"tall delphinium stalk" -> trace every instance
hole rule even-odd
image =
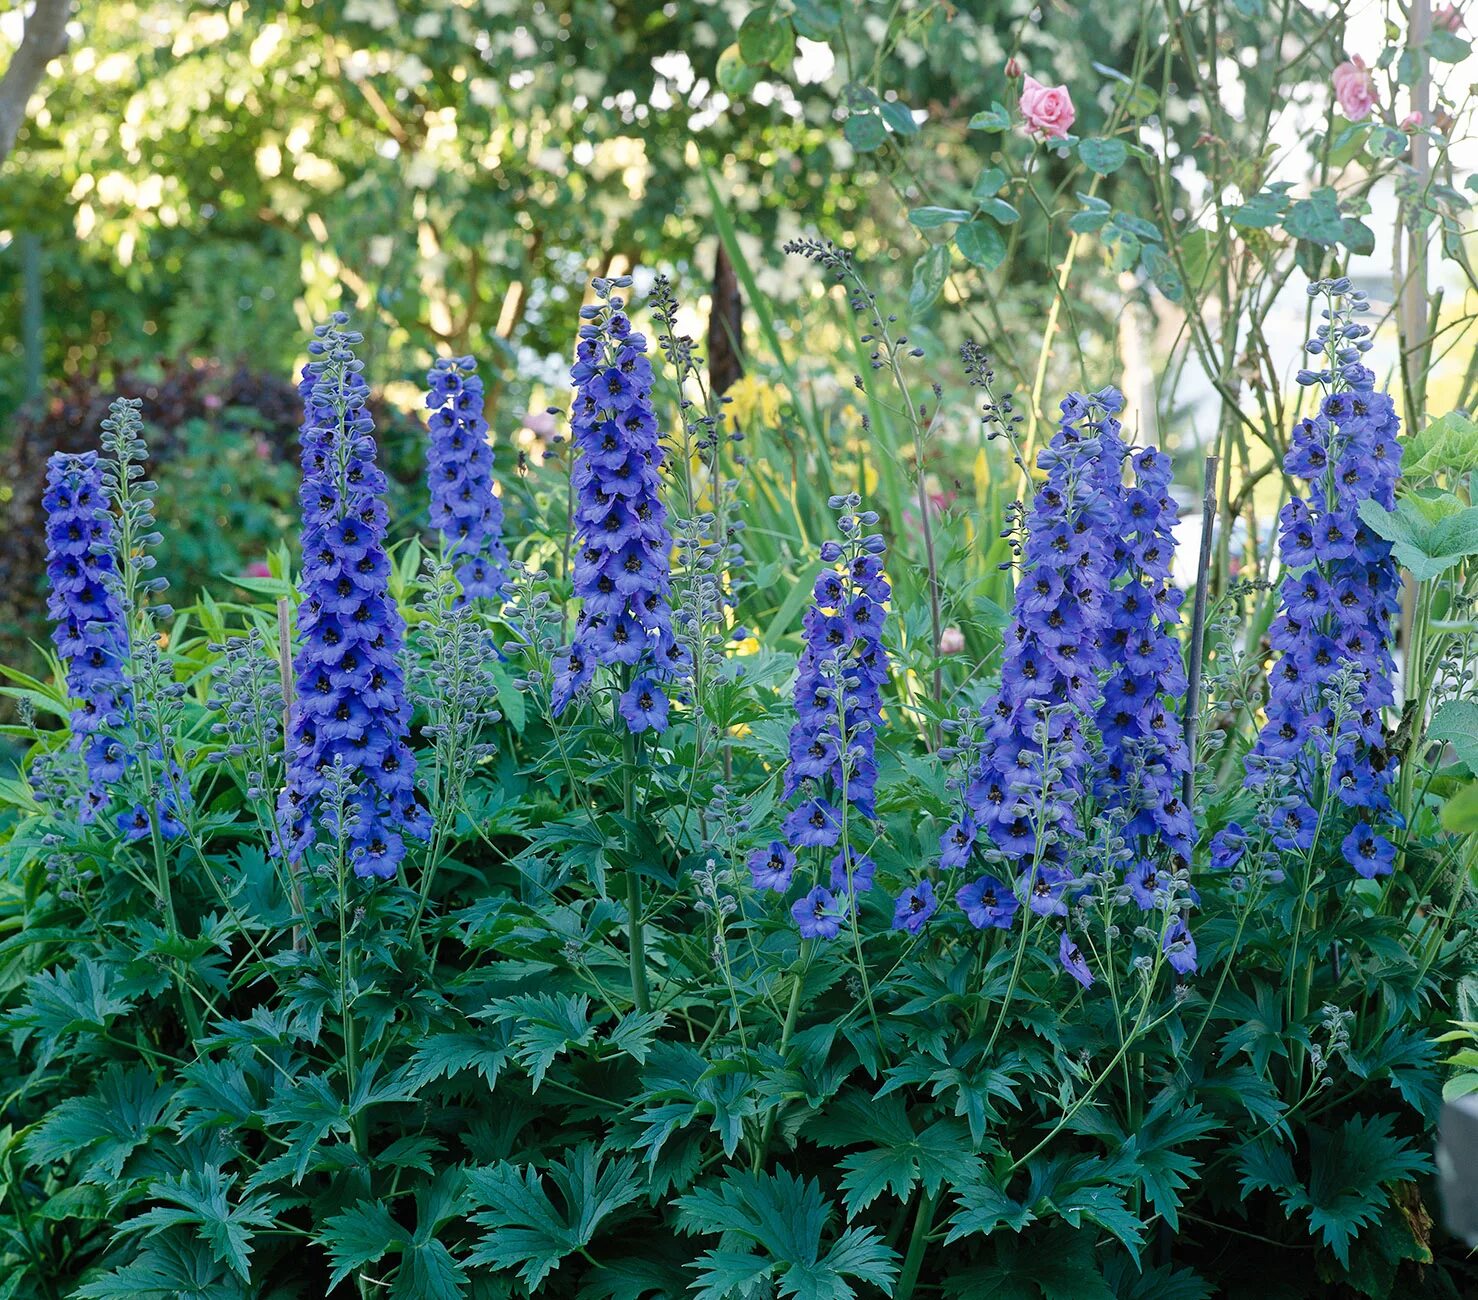
[[[1107,619],[1106,598],[1113,560],[1103,541],[1111,535],[1113,491],[1123,447],[1116,418],[1123,397],[1108,387],[1088,397],[1072,394],[1062,402],[1059,429],[1036,463],[1045,476],[1028,510],[1012,619],[1006,635],[1000,688],[983,709],[985,731],[978,750],[979,764],[965,793],[967,815],[946,831],[940,843],[946,863],[963,867],[982,836],[1010,879],[987,875],[960,890],[959,901],[974,924],[1008,924],[1015,911],[999,907],[1001,897],[1013,894],[1039,916],[1067,916],[1064,892],[1074,878],[1064,847],[1081,833],[1074,804],[1085,791],[1088,759],[1082,723],[1093,716],[1099,699]],[[1063,964],[1080,980],[1088,974],[1073,950]],[[998,901],[989,908],[980,906],[986,895]]]
[[[1299,383],[1320,390],[1319,410],[1295,426],[1284,469],[1309,483],[1309,492],[1290,501],[1280,515],[1279,547],[1284,574],[1270,640],[1278,655],[1270,675],[1266,721],[1247,760],[1247,785],[1264,790],[1264,825],[1277,847],[1308,856],[1343,805],[1342,848],[1353,869],[1366,879],[1391,872],[1396,849],[1376,827],[1393,815],[1389,795],[1392,761],[1387,750],[1381,711],[1394,703],[1392,639],[1401,579],[1389,545],[1362,524],[1359,507],[1367,500],[1392,509],[1400,470],[1399,421],[1389,395],[1374,390],[1374,375],[1360,360],[1372,345],[1370,329],[1357,319],[1369,309],[1365,295],[1340,278],[1310,285],[1309,296],[1324,299],[1323,322],[1306,348],[1324,364],[1298,374]]]
[[[407,852],[403,835],[426,838],[430,818],[416,800],[415,759],[408,742],[409,711],[400,659],[405,623],[388,589],[390,568],[384,545],[387,517],[384,476],[377,465],[372,422],[365,406],[369,391],[353,350],[363,336],[346,329],[347,315],[336,312],[330,325],[317,327],[299,388],[305,402],[305,421],[301,429],[303,481],[300,491],[303,557],[286,788],[279,800],[279,814],[288,858],[297,863],[314,842],[316,819],[331,837],[339,834],[330,812],[317,819],[329,772],[338,763],[348,775],[356,815],[348,833],[350,860],[357,876],[389,879]]]
[[[573,569],[573,592],[582,602],[572,643],[555,660],[552,707],[559,716],[602,666],[615,669],[621,685],[618,712],[630,734],[666,729],[670,701],[662,683],[681,667],[684,657],[673,631],[669,599],[672,538],[660,492],[663,457],[652,399],[653,376],[644,335],[633,331],[620,291],[630,287],[630,276],[592,282],[599,302],[585,308],[572,376],[576,391],[570,421],[578,456],[572,472],[576,557]]]
[[[1145,911],[1171,909],[1163,940],[1171,965],[1184,973],[1194,969],[1195,950],[1182,914],[1188,902],[1188,874],[1195,835],[1192,811],[1182,802],[1183,780],[1190,763],[1177,705],[1187,686],[1180,647],[1174,632],[1183,596],[1171,579],[1177,509],[1169,491],[1173,470],[1168,456],[1150,447],[1132,453],[1133,486],[1118,495],[1113,533],[1117,542],[1114,582],[1107,599],[1105,646],[1108,673],[1096,718],[1102,748],[1093,792],[1099,807],[1115,811],[1123,819],[1122,834],[1129,852],[1125,878],[1135,902]]]
[[[131,758],[121,732],[128,723],[131,707],[125,674],[127,636],[113,578],[116,573],[113,518],[104,489],[102,469],[96,453],[58,453],[49,458],[43,506],[46,512],[48,611],[54,623],[53,640],[65,668],[68,693],[76,703],[70,718],[71,748],[82,756],[88,782],[79,811],[79,821],[90,823],[110,798],[110,790],[121,778]]]
[[[818,884],[794,905],[793,912],[804,938],[835,937],[846,914],[855,915],[855,896],[872,888],[875,867],[871,858],[856,850],[860,833],[876,819],[876,728],[882,718],[881,689],[889,674],[889,658],[882,640],[891,588],[883,570],[885,538],[870,531],[879,521],[875,512],[858,512],[859,497],[831,497],[842,539],[824,542],[819,553],[825,567],[815,581],[812,604],[804,617],[803,643],[794,690],[796,720],[791,729],[783,794],[795,804],[783,823],[786,839],[793,850],[836,848],[826,884]],[[772,846],[768,854],[783,865],[787,857],[782,846]]]
[[[182,737],[181,700],[186,687],[175,679],[173,665],[163,651],[167,636],[159,626],[174,615],[171,607],[160,599],[168,581],[154,572],[156,562],[151,550],[160,541],[154,513],[155,484],[146,477],[148,453],[143,437],[139,398],[114,400],[101,426],[103,488],[116,517],[114,563],[104,578],[113,590],[121,617],[125,672],[132,715],[133,757],[137,762],[124,782],[125,796],[132,804],[116,816],[116,824],[128,840],[152,839],[160,892],[167,898],[169,887],[161,842],[185,833],[182,818],[191,802],[187,778],[175,755]]]
[[[930,644],[935,659],[932,675],[932,699],[937,707],[943,700],[943,670],[939,657],[943,627],[943,590],[934,534],[935,509],[928,492],[925,453],[942,405],[942,388],[937,382],[931,385],[932,413],[926,401],[918,399],[906,372],[906,362],[924,357],[923,350],[897,330],[898,316],[886,314],[857,269],[849,252],[831,242],[805,238],[785,243],[783,251],[806,258],[827,270],[846,291],[849,307],[866,326],[857,341],[871,349],[867,362],[874,372],[888,371],[892,378],[912,437],[911,441],[919,534],[926,570],[931,631]],[[934,726],[928,730],[936,750],[942,739],[942,730]],[[866,391],[862,375],[856,375],[853,382],[858,389]]]
[[[641,741],[645,733],[665,732],[669,721],[671,680],[687,668],[687,651],[675,635],[670,603],[672,538],[662,497],[660,471],[664,458],[652,399],[653,375],[644,335],[632,329],[623,293],[631,284],[630,276],[592,281],[598,302],[581,308],[582,323],[571,377],[576,391],[570,419],[576,459],[571,472],[573,542],[576,550],[571,586],[581,605],[573,637],[554,659],[551,706],[557,717],[593,682],[601,668],[614,672],[616,696],[612,721],[622,734],[621,784],[624,820],[634,829]],[[635,1006],[644,1013],[649,1006],[640,877],[634,866],[626,872],[630,964]]]
[[[437,359],[428,373],[426,405],[433,410],[429,419],[428,470],[431,522],[443,539],[444,554],[454,566],[463,601],[499,597],[506,582],[507,552],[502,536],[503,506],[493,489],[493,456],[484,415],[484,388],[472,356]]]
[[[434,747],[428,791],[433,827],[412,928],[418,924],[428,902],[433,881],[464,802],[467,784],[477,766],[496,753],[487,730],[502,718],[496,707],[498,685],[491,666],[498,661],[498,650],[487,627],[465,597],[467,589],[445,559],[428,558],[418,610],[421,616],[414,629],[413,686],[429,717],[422,733]]]

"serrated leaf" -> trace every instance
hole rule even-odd
[[[1467,765],[1471,773],[1478,776],[1478,704],[1471,700],[1449,700],[1436,711],[1427,727],[1426,738],[1431,741],[1444,741],[1452,745],[1459,758]]]
[[[365,1200],[345,1212],[326,1218],[317,1238],[328,1253],[333,1270],[329,1282],[329,1290],[335,1288],[352,1273],[383,1258],[386,1254],[402,1250],[408,1239],[381,1203]]]
[[[471,1222],[486,1231],[467,1257],[467,1264],[489,1264],[498,1269],[514,1269],[532,1292],[566,1257],[587,1247],[604,1219],[642,1194],[636,1161],[623,1157],[603,1166],[593,1144],[586,1143],[549,1167],[546,1175],[560,1198],[558,1206],[545,1191],[542,1177],[532,1166],[522,1167],[506,1162],[466,1173],[470,1197],[487,1208],[471,1215]]]
[[[847,1229],[828,1247],[823,1240],[831,1212],[817,1182],[801,1179],[780,1168],[773,1176],[728,1168],[716,1188],[709,1185],[677,1199],[680,1229],[690,1233],[725,1234],[726,1244],[720,1251],[709,1251],[693,1266],[708,1272],[749,1270],[758,1278],[771,1268],[778,1278],[778,1294],[805,1300],[849,1300],[856,1294],[848,1279],[857,1278],[890,1292],[897,1270],[897,1257],[872,1227]],[[759,1251],[743,1252],[739,1238],[753,1243]],[[710,1289],[713,1296],[726,1293]]]
[[[249,1281],[252,1230],[276,1225],[270,1196],[248,1195],[233,1205],[229,1196],[237,1177],[225,1174],[218,1166],[207,1164],[200,1172],[188,1171],[174,1177],[157,1180],[149,1188],[149,1197],[165,1202],[125,1221],[116,1229],[120,1234],[134,1232],[156,1233],[170,1227],[185,1227],[204,1239],[216,1260],[232,1269],[243,1281]]]
[[[1418,581],[1430,581],[1470,557],[1478,554],[1478,507],[1466,507],[1433,523],[1427,521],[1410,499],[1403,499],[1393,513],[1373,500],[1365,499],[1359,506],[1360,519],[1384,540],[1391,542],[1394,556]]]
[[[33,1162],[46,1163],[70,1157],[82,1157],[79,1166],[85,1181],[112,1181],[121,1177],[126,1159],[161,1127],[161,1121],[171,1094],[156,1083],[152,1072],[140,1064],[126,1068],[115,1062],[98,1077],[92,1093],[60,1102],[32,1131],[25,1143],[26,1154]]]
[[[1442,416],[1408,439],[1403,451],[1402,472],[1409,479],[1440,474],[1459,475],[1478,469],[1478,424],[1463,411],[1455,411]]]

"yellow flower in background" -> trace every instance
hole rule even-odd
[[[729,400],[726,409],[731,421],[736,428],[777,427],[780,420],[780,407],[789,400],[789,393],[783,386],[775,385],[750,372],[731,384],[725,395]]]

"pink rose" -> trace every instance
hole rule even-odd
[[[1405,132],[1411,133],[1420,129],[1424,120],[1423,114],[1419,111],[1412,111],[1400,122],[1400,129]]]
[[[961,653],[965,647],[965,639],[961,630],[957,627],[949,626],[941,630],[938,647],[938,653],[945,655],[953,655]]]
[[[1345,116],[1352,121],[1361,121],[1368,117],[1376,104],[1376,95],[1373,75],[1359,56],[1354,56],[1347,61],[1335,67],[1332,74],[1332,81],[1337,101]]]
[[[247,565],[246,570],[246,576],[253,578],[267,578],[271,577],[271,571],[269,566],[264,562],[258,560]]]
[[[1067,86],[1047,87],[1028,74],[1024,80],[1020,101],[1020,110],[1028,133],[1042,140],[1059,140],[1065,138],[1074,122],[1076,115]]]
[[[1432,20],[1434,26],[1452,33],[1456,33],[1464,27],[1464,20],[1462,15],[1455,4],[1445,4],[1433,11]]]

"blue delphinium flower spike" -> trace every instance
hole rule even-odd
[[[1247,784],[1270,793],[1264,818],[1274,843],[1283,850],[1307,851],[1313,844],[1326,771],[1334,797],[1350,811],[1355,825],[1343,842],[1353,868],[1366,878],[1391,871],[1395,849],[1373,826],[1393,816],[1389,796],[1393,760],[1386,747],[1382,712],[1394,703],[1393,629],[1399,603],[1400,577],[1388,543],[1369,531],[1359,509],[1366,500],[1393,509],[1400,470],[1399,421],[1389,394],[1375,391],[1373,373],[1360,360],[1372,345],[1370,328],[1357,319],[1369,309],[1364,294],[1341,282],[1324,281],[1310,287],[1310,297],[1324,297],[1323,323],[1307,346],[1308,354],[1324,359],[1321,369],[1300,371],[1299,382],[1321,390],[1318,411],[1295,426],[1284,469],[1310,483],[1309,493],[1291,500],[1280,515],[1279,545],[1285,575],[1269,640],[1278,656],[1270,675],[1267,719],[1247,760]]]
[[[1132,896],[1146,910],[1167,904],[1164,871],[1187,872],[1195,835],[1192,812],[1182,801],[1183,779],[1190,763],[1180,722],[1178,703],[1187,688],[1180,647],[1173,631],[1183,597],[1171,580],[1177,510],[1169,491],[1172,473],[1169,457],[1151,447],[1133,453],[1134,484],[1118,494],[1116,533],[1119,539],[1114,586],[1108,595],[1107,676],[1096,720],[1103,746],[1094,790],[1100,808],[1117,810],[1124,818],[1122,832],[1131,856],[1125,871]]]
[[[89,784],[78,818],[85,823],[93,820],[131,761],[120,733],[129,720],[131,706],[125,668],[127,638],[112,576],[116,573],[113,523],[96,452],[55,454],[49,459],[43,506],[46,512],[48,611],[54,622],[53,640],[65,668],[68,692],[76,703],[70,719],[71,747],[82,755]]]
[[[812,603],[803,620],[803,643],[794,690],[796,717],[790,733],[783,796],[798,801],[784,822],[785,837],[794,848],[833,847],[842,842],[843,816],[861,823],[875,819],[876,729],[882,717],[881,690],[890,668],[882,637],[891,589],[883,570],[883,537],[867,531],[879,522],[875,512],[856,513],[857,497],[836,497],[830,504],[839,511],[840,540],[824,543],[819,556],[826,566],[814,583]],[[856,836],[848,834],[846,846],[831,860],[830,887],[835,895],[853,897],[873,887],[873,861],[852,847]]]
[[[446,554],[459,580],[462,601],[499,596],[506,581],[507,552],[502,536],[503,506],[493,489],[493,458],[485,417],[483,384],[472,357],[438,358],[428,373],[426,405],[431,408],[427,464],[431,523],[442,536]]]
[[[577,355],[571,373],[576,392],[570,420],[577,456],[572,472],[577,553],[573,569],[573,590],[583,603],[572,642],[555,659],[552,705],[561,714],[602,665],[620,670],[627,682],[617,709],[630,732],[663,731],[668,718],[666,681],[684,668],[684,651],[674,636],[670,604],[670,558],[673,542],[659,488],[663,457],[652,399],[653,375],[644,336],[633,331],[618,290],[630,286],[630,277],[593,282],[599,303],[583,309]]]
[[[300,386],[307,414],[301,432],[303,476],[300,495],[303,517],[298,643],[294,659],[295,693],[288,734],[288,781],[278,806],[288,855],[297,861],[314,841],[315,816],[336,763],[349,775],[355,819],[348,833],[354,870],[361,877],[392,878],[405,854],[404,834],[423,839],[429,831],[429,816],[416,800],[415,759],[407,740],[410,713],[400,659],[405,623],[389,591],[390,567],[384,544],[388,514],[383,499],[386,479],[377,464],[372,422],[365,405],[369,392],[353,350],[363,336],[345,329],[348,317],[337,312],[331,325],[317,327]]]
[[[1121,394],[1109,388],[1087,397],[1073,393],[1062,402],[1059,427],[1037,464],[1045,474],[1028,510],[1021,570],[1005,644],[1000,688],[983,709],[985,731],[978,766],[966,791],[969,817],[947,830],[940,846],[949,862],[964,864],[975,839],[982,836],[1014,867],[1019,896],[1040,915],[1064,915],[1064,890],[1073,876],[1062,855],[1062,843],[1078,835],[1074,801],[1084,792],[1086,755],[1080,719],[1092,716],[1099,698],[1107,618],[1106,597],[1115,559],[1111,544],[1115,517],[1112,507],[1124,451],[1115,414],[1123,407]],[[970,917],[985,916],[972,892],[959,900]],[[1001,912],[992,908],[987,924],[1000,924]]]

